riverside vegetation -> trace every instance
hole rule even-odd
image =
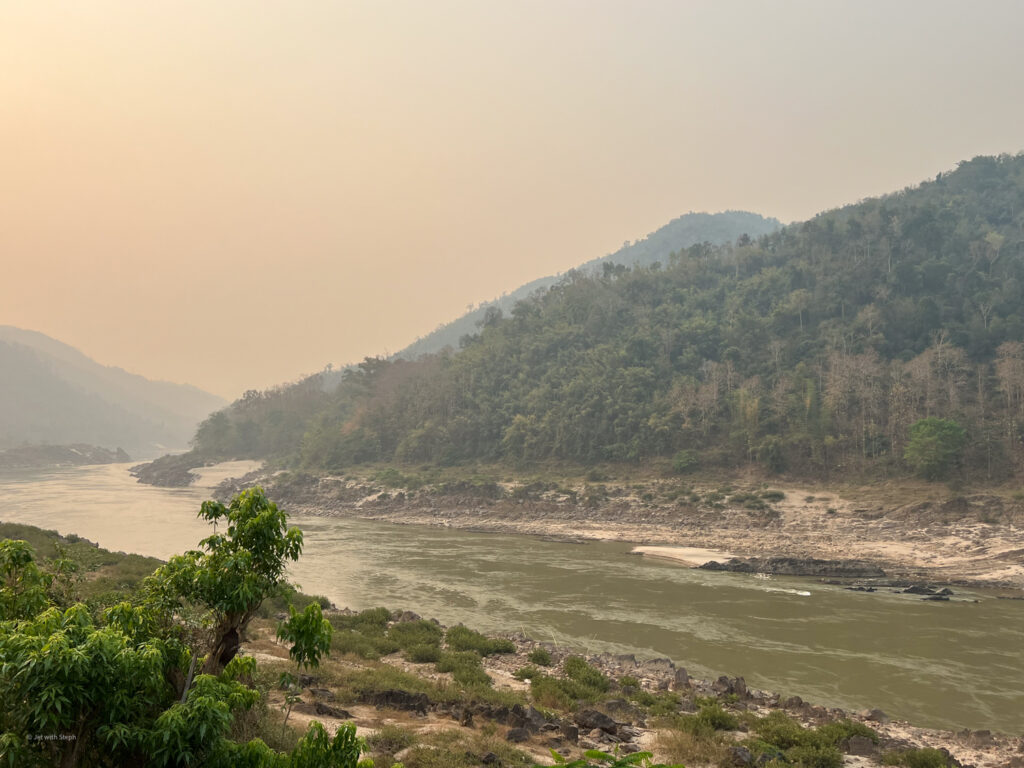
[[[326,600],[299,594],[283,580],[283,565],[299,556],[302,536],[257,488],[224,505],[204,502],[200,515],[222,527],[195,550],[166,562],[105,552],[86,541],[24,526],[3,526],[0,547],[0,702],[0,758],[8,765],[207,765],[414,768],[537,765],[610,766],[667,764],[838,768],[846,751],[877,763],[932,768],[960,764],[945,750],[952,735],[921,731],[909,739],[876,711],[857,716],[746,688],[742,679],[695,680],[666,659],[638,662],[631,656],[584,656],[521,636],[488,637],[463,626],[444,627],[410,613],[379,608],[358,612],[332,610]],[[968,733],[958,736],[965,745],[984,740],[998,758],[1024,746],[1004,737]]]
[[[976,158],[915,188],[848,206],[759,237],[678,249],[664,263],[630,269],[605,262],[600,273],[572,272],[560,283],[517,303],[508,317],[491,310],[458,349],[410,360],[371,358],[339,375],[319,374],[267,392],[252,391],[199,426],[192,463],[244,457],[315,473],[337,473],[371,462],[409,466],[496,462],[519,468],[560,461],[588,467],[603,462],[671,461],[679,472],[758,470],[818,481],[908,476],[988,485],[1018,476],[1024,465],[1024,315],[1024,155]]]

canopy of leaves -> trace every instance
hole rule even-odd
[[[769,470],[821,475],[856,467],[900,470],[912,423],[931,416],[954,419],[967,429],[963,467],[996,478],[1024,465],[1024,378],[1024,155],[976,158],[913,189],[834,210],[754,240],[680,248],[662,265],[606,269],[602,275],[568,274],[562,282],[517,304],[508,316],[493,315],[456,353],[437,354],[415,361],[368,359],[333,383],[321,376],[265,393],[253,392],[203,423],[195,447],[203,456],[273,458],[294,467],[333,471],[367,461],[446,464],[480,460],[634,461],[698,450],[703,465],[724,467],[759,461]]]

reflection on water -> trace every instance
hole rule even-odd
[[[741,674],[753,685],[825,704],[857,708],[876,706],[895,716],[929,726],[991,728],[1019,734],[1024,716],[1024,661],[1024,602],[990,600],[937,603],[885,592],[857,593],[795,579],[759,580],[746,575],[697,571],[628,554],[631,545],[612,543],[566,544],[535,539],[344,519],[296,516],[294,521],[305,531],[306,551],[291,575],[307,591],[326,595],[338,604],[359,608],[381,605],[411,609],[449,624],[461,621],[489,631],[522,630],[533,636],[588,651],[608,650],[671,657],[695,675]],[[126,464],[39,473],[27,478],[0,478],[0,518],[80,534],[108,548],[166,557],[194,546],[210,529],[195,517],[204,489],[167,490],[138,485],[126,472]]]

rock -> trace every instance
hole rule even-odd
[[[506,736],[506,740],[512,743],[522,743],[528,741],[530,738],[530,734],[528,730],[524,728],[511,728]]]
[[[525,719],[526,721],[525,727],[531,731],[537,731],[539,730],[548,723],[547,718],[539,711],[532,706],[530,706],[526,711]]]
[[[706,570],[748,573],[764,573],[782,575],[851,578],[884,578],[885,574],[882,569],[872,564],[857,560],[822,560],[811,558],[771,557],[767,558],[732,558],[724,564],[713,560],[698,567]]]
[[[927,601],[949,601],[949,597],[944,595],[936,594],[928,596],[922,598],[922,600]]]
[[[739,746],[729,747],[729,759],[732,766],[750,766],[754,761],[752,753],[746,748]]]
[[[430,703],[425,693],[411,693],[406,691],[391,689],[372,693],[364,699],[369,703],[379,708],[386,708],[404,711],[413,711],[425,716]]]
[[[566,739],[572,742],[578,741],[579,737],[579,730],[577,726],[569,723],[562,723],[560,726],[562,732]]]
[[[849,755],[860,756],[871,756],[875,754],[877,750],[875,743],[869,738],[864,736],[854,735],[844,742],[843,751]]]
[[[793,696],[787,698],[781,702],[781,706],[785,709],[801,709],[804,705],[802,698],[798,696]]]
[[[903,594],[926,595],[933,595],[937,593],[933,588],[923,585],[913,585],[902,590]]]
[[[486,752],[480,759],[481,763],[486,765],[490,765],[498,763],[499,759],[497,755],[493,752]]]
[[[344,709],[331,706],[319,701],[316,701],[314,707],[316,714],[334,718],[348,720],[352,719],[351,713]]]
[[[418,621],[422,618],[419,615],[411,611],[404,611],[396,617],[396,621],[403,623],[417,621]]]
[[[673,674],[675,670],[675,664],[670,659],[664,658],[658,658],[645,661],[639,664],[640,669],[647,674],[655,676],[660,675],[666,675]]]
[[[890,722],[890,718],[880,709],[861,710],[860,715],[866,719],[873,722],[877,722],[882,724],[886,724]]]
[[[333,701],[337,698],[334,693],[328,689],[322,688],[310,688],[309,691],[314,697],[329,701]]]
[[[574,720],[577,725],[588,730],[597,729],[610,733],[615,733],[617,729],[617,725],[614,720],[607,715],[599,711],[591,709],[587,709],[579,712],[574,715]]]
[[[995,745],[995,741],[990,730],[983,730],[973,731],[969,729],[965,730],[957,733],[959,740],[967,746],[978,748],[987,748]]]
[[[688,688],[690,679],[686,669],[681,667],[678,667],[675,672],[673,684],[673,689],[678,690]]]

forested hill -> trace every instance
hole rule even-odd
[[[347,373],[338,388],[325,392],[316,377],[275,391],[251,394],[205,422],[196,436],[197,450],[209,456],[273,457],[290,466],[332,471],[367,461],[450,463],[478,460],[533,462],[556,458],[587,463],[673,457],[681,472],[698,464],[733,468],[757,462],[770,471],[834,478],[839,473],[909,471],[905,456],[913,425],[928,418],[932,432],[919,436],[946,459],[939,474],[999,479],[1021,468],[1024,392],[1024,155],[976,158],[915,188],[834,210],[762,237],[719,246],[693,245],[655,265],[630,269],[606,265],[599,275],[573,274],[548,290],[517,304],[505,318],[493,314],[461,350],[412,361],[372,359]]]
[[[198,424],[212,412],[226,403],[223,399],[191,386],[149,380],[118,368],[100,365],[74,348],[40,333],[8,326],[0,326],[0,450],[24,444],[70,444],[85,443],[110,449],[123,448],[135,457],[151,456],[187,445]]]
[[[729,211],[718,213],[689,213],[678,217],[644,238],[633,243],[627,242],[615,253],[590,260],[575,269],[586,274],[597,273],[605,262],[630,267],[648,267],[657,262],[666,263],[672,253],[699,243],[709,243],[716,245],[733,242],[744,235],[752,238],[775,231],[781,227],[779,220],[744,211]],[[489,312],[500,310],[504,313],[510,312],[517,302],[526,299],[539,290],[550,288],[561,280],[562,276],[546,276],[532,281],[493,301],[484,303],[456,319],[439,327],[394,355],[398,358],[414,360],[426,354],[437,353],[448,347],[457,349],[462,336],[475,334]]]

